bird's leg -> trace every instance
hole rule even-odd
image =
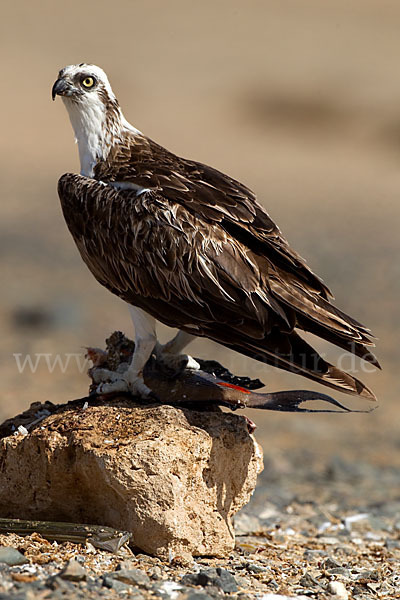
[[[180,330],[175,337],[165,344],[163,346],[157,342],[155,350],[156,354],[157,364],[171,375],[178,375],[185,369],[199,369],[200,367],[197,361],[187,354],[182,354],[182,351],[196,336]]]
[[[156,342],[156,333],[155,328],[156,322],[154,318],[141,309],[130,306],[131,316],[134,324],[135,332],[135,350],[130,365],[122,372],[115,372],[103,369],[98,370],[98,382],[97,392],[103,394],[118,392],[129,392],[136,396],[145,397],[152,395],[152,392],[144,382],[143,377],[143,370],[154,349]]]
[[[170,341],[162,345],[158,343],[156,347],[158,352],[165,353],[174,354],[178,354],[197,336],[195,336],[184,331],[180,330]]]

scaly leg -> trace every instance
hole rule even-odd
[[[130,364],[126,370],[121,373],[99,368],[96,372],[96,383],[98,383],[97,392],[104,394],[119,392],[129,392],[136,396],[147,397],[152,394],[151,390],[145,384],[143,378],[143,370],[150,356],[154,349],[156,342],[155,319],[140,308],[129,306],[135,330],[135,350]]]

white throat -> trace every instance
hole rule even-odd
[[[141,133],[127,122],[119,108],[111,122],[106,122],[106,114],[104,104],[94,93],[89,102],[77,102],[66,97],[63,100],[68,112],[78,146],[80,159],[81,175],[89,177],[93,177],[94,173],[94,169],[98,161],[106,159],[111,148],[115,143],[121,140],[128,131],[132,133]]]

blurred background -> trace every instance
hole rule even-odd
[[[130,317],[123,303],[99,285],[83,264],[63,220],[56,190],[58,176],[67,171],[79,171],[78,155],[68,117],[61,101],[51,102],[50,91],[59,69],[69,63],[92,62],[104,68],[127,117],[138,129],[178,154],[210,164],[251,186],[291,243],[334,291],[337,305],[369,326],[378,338],[377,353],[385,370],[374,373],[320,341],[315,345],[333,361],[339,360],[373,388],[379,399],[379,408],[370,414],[332,415],[298,415],[248,412],[258,425],[257,436],[267,454],[280,460],[323,461],[334,455],[380,467],[399,465],[398,344],[400,313],[399,231],[400,221],[400,3],[396,0],[271,0],[187,2],[183,0],[68,1],[62,4],[44,0],[38,4],[26,1],[3,3],[0,24],[2,68],[0,161],[1,177],[0,238],[1,263],[0,418],[9,417],[36,401],[62,402],[86,395],[88,383],[83,346],[104,346],[104,340],[115,328],[132,335]],[[261,378],[270,390],[296,388],[323,389],[301,378],[261,365],[201,339],[189,349],[194,356],[213,357],[235,372]],[[353,408],[366,408],[365,401],[334,394]],[[161,326],[160,336],[164,341],[172,334]]]

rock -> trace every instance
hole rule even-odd
[[[336,567],[334,568],[326,570],[329,575],[340,575],[348,579],[350,578],[351,574],[350,570],[344,567]]]
[[[170,562],[170,566],[173,567],[184,567],[189,568],[194,565],[194,560],[191,554],[187,552],[182,552],[178,555],[174,556]]]
[[[309,600],[309,597],[303,595],[301,596],[290,596],[272,593],[262,594],[262,600]]]
[[[342,565],[336,560],[331,557],[329,557],[324,561],[323,566],[324,569],[340,568]]]
[[[127,584],[116,579],[111,575],[107,574],[103,576],[103,586],[109,589],[112,589],[118,593],[124,592],[128,592],[130,590],[130,586]]]
[[[115,591],[119,594],[124,592],[126,594],[132,590],[132,586],[131,585],[117,579],[113,575],[115,574],[106,574],[102,576],[103,586],[107,588]],[[139,595],[143,597],[138,590],[137,591]]]
[[[380,577],[380,573],[377,569],[369,570],[362,569],[357,575],[355,579],[358,581],[361,580],[373,580],[378,581]]]
[[[269,571],[268,567],[263,566],[261,565],[249,563],[247,563],[246,566],[247,571],[251,573],[259,574],[260,573],[264,573]]]
[[[328,592],[333,595],[334,598],[338,600],[348,600],[348,593],[343,583],[338,581],[330,581],[328,584]]]
[[[223,556],[234,548],[232,517],[249,499],[255,487],[257,475],[262,469],[262,453],[253,436],[249,434],[245,418],[216,409],[201,411],[156,404],[138,405],[126,397],[106,401],[98,401],[84,410],[75,404],[64,405],[32,427],[28,435],[11,435],[0,440],[0,517],[32,519],[98,524],[132,532],[132,545],[148,553],[163,557],[195,555]]]
[[[135,568],[133,569],[119,569],[114,572],[109,576],[112,578],[122,582],[133,586],[144,587],[148,586],[150,583],[150,579],[145,572]]]
[[[388,538],[385,541],[385,547],[389,550],[395,550],[400,548],[400,543],[399,541]]]
[[[192,590],[186,593],[183,593],[179,596],[180,600],[213,600],[213,597],[201,590]]]
[[[304,556],[307,561],[318,560],[319,560],[328,554],[323,550],[311,550],[307,549],[304,553]]]
[[[10,566],[15,566],[25,564],[29,562],[22,553],[21,553],[16,549],[12,547],[4,546],[0,548],[0,563],[6,564]]]
[[[27,590],[23,590],[16,594],[11,595],[9,594],[4,594],[0,593],[0,600],[37,600],[38,596],[37,590],[31,589],[25,589]]]
[[[230,572],[219,567],[217,568],[213,568],[206,570],[200,570],[198,573],[188,574],[183,577],[181,581],[182,584],[187,585],[214,586],[219,588],[226,593],[232,593],[237,592],[238,589],[235,578]]]
[[[183,586],[173,581],[163,581],[152,585],[151,590],[156,597],[162,600],[175,600],[180,594],[186,592]]]
[[[87,577],[87,573],[84,567],[75,559],[71,559],[62,570],[59,575],[63,580],[72,581],[84,581]]]
[[[67,594],[73,592],[75,588],[74,583],[68,580],[62,579],[59,574],[57,575],[48,577],[46,581],[46,586],[54,591],[59,591],[63,594]]]
[[[306,588],[319,587],[320,587],[320,585],[316,578],[311,575],[311,574],[307,572],[300,578],[299,583],[300,585]]]
[[[160,566],[155,566],[151,568],[150,568],[148,572],[149,572],[149,576],[154,582],[154,580],[157,581],[162,580],[163,571]]]

